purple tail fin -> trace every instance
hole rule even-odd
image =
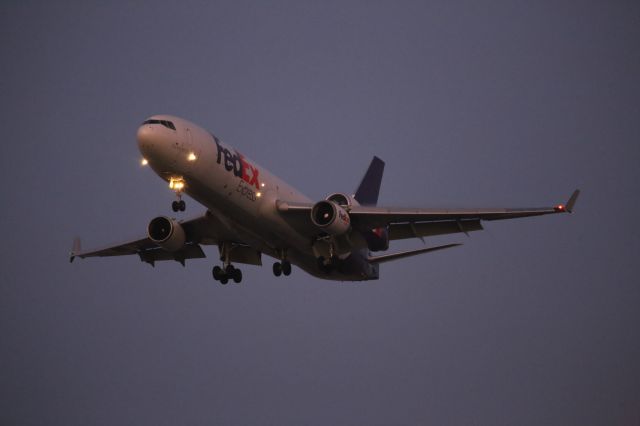
[[[377,204],[384,169],[385,163],[378,157],[374,156],[366,172],[355,193],[355,199],[362,205],[366,205],[373,206]]]

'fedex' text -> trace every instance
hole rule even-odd
[[[214,138],[217,148],[217,163],[222,164],[227,171],[233,172],[235,176],[242,178],[245,182],[259,190],[260,189],[259,182],[259,170],[244,159],[242,155],[237,152],[233,153],[222,146],[217,138]]]

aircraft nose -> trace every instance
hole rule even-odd
[[[138,145],[140,151],[143,155],[151,149],[153,145],[154,139],[154,133],[152,127],[148,125],[142,124],[138,129],[136,137]]]
[[[151,118],[147,120],[138,128],[136,136],[139,150],[143,157],[152,165],[160,166],[164,167],[175,160],[177,139],[175,126],[172,122],[158,118]]]

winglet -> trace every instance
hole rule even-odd
[[[573,211],[574,206],[578,197],[580,193],[580,189],[576,189],[571,196],[567,202],[565,208],[569,213],[572,213]]]
[[[74,238],[72,249],[70,253],[70,257],[69,260],[71,264],[75,258],[77,254],[81,252],[81,242],[80,238],[76,237],[77,238]]]
[[[560,204],[554,207],[554,211],[557,213],[566,213],[564,212],[572,213],[573,211],[574,206],[578,197],[580,193],[580,189],[576,189],[573,193],[569,199],[566,204]]]

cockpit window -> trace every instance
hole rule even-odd
[[[174,125],[171,121],[164,120],[151,119],[144,121],[143,124],[160,124],[170,129],[175,130],[177,130],[176,129]]]

